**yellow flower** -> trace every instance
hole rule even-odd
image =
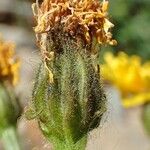
[[[122,103],[124,107],[129,108],[130,107],[139,106],[144,104],[148,102],[150,102],[150,91],[146,93],[138,93],[134,95],[130,96],[132,97],[127,97],[123,98],[123,102],[122,100],[123,103]]]
[[[123,99],[123,105],[126,107],[134,106],[143,104],[149,101],[150,83],[150,63],[146,63],[142,65],[140,57],[136,56],[132,56],[130,57],[126,54],[122,52],[120,52],[116,57],[111,53],[106,53],[104,57],[105,63],[101,66],[102,74],[104,80],[108,81],[117,87],[121,92]]]
[[[16,85],[18,81],[19,78],[19,74],[20,62],[18,58],[15,58],[14,44],[12,43],[8,43],[1,40],[0,41],[0,82],[9,81],[12,85]]]

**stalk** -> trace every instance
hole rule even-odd
[[[54,150],[63,150],[61,149],[66,150],[85,150],[87,142],[87,136],[84,137],[79,141],[75,144],[73,143],[69,143],[62,141],[57,141],[55,138],[54,142],[50,141],[54,144],[53,145]]]
[[[142,118],[143,124],[146,131],[149,136],[150,136],[150,104],[148,103],[143,107]]]
[[[20,117],[21,112],[21,108],[19,102],[18,104],[18,100],[15,96],[12,90],[4,85],[5,84],[0,84],[0,135],[4,144],[4,146],[5,150],[21,150],[19,143],[17,132],[17,123],[18,117]]]
[[[16,129],[16,127],[12,126],[6,129],[5,130],[4,132],[3,130],[2,137],[3,145],[5,149],[6,150],[21,150],[21,148],[19,142],[18,135]]]

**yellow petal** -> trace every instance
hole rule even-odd
[[[114,25],[107,19],[103,20],[105,21],[104,26],[104,30],[106,34],[108,32],[110,28],[114,27]]]
[[[109,2],[104,0],[103,0],[102,7],[102,11],[105,12],[108,10],[108,6]]]
[[[142,105],[148,102],[150,102],[150,92],[146,93],[140,93],[136,95],[131,97],[132,98],[123,98],[123,99],[122,103],[125,108],[128,108]]]

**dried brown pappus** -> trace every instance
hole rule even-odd
[[[108,15],[107,11],[108,7],[108,1],[103,0],[103,3],[98,0],[44,0],[42,4],[38,4],[40,3],[38,1],[32,5],[34,15],[37,21],[37,26],[35,27],[35,31],[37,34],[41,33],[45,33],[53,29],[58,25],[62,25],[65,32],[67,32],[71,35],[76,36],[82,36],[86,41],[88,43],[92,41],[94,37],[95,38],[97,39],[98,43],[103,44],[107,43],[111,45],[112,45],[116,44],[116,40],[112,40],[112,34],[108,30],[114,26],[108,19],[107,15]]]

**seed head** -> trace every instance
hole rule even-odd
[[[54,30],[58,26],[62,26],[64,31],[68,33],[74,37],[80,37],[88,43],[92,42],[92,41],[95,37],[97,41],[100,44],[109,44],[113,45],[116,44],[116,40],[112,40],[112,34],[108,30],[114,26],[108,19],[108,15],[107,11],[108,7],[108,1],[103,0],[103,3],[98,0],[44,0],[40,5],[38,1],[32,5],[33,10],[37,23],[36,27],[34,28],[36,33],[39,34],[46,33],[50,31],[50,30]]]

